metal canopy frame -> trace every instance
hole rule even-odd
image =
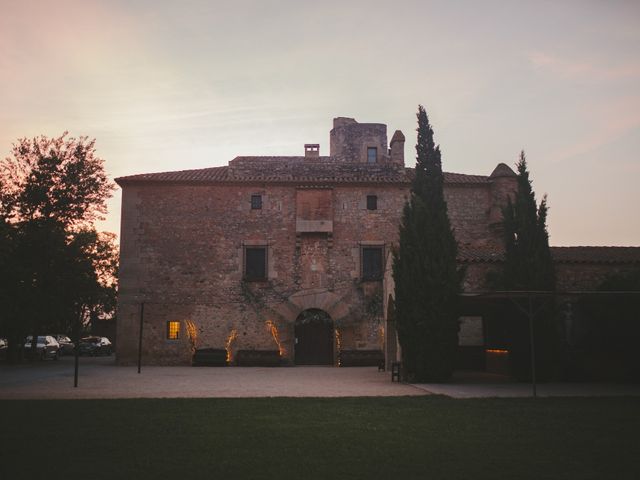
[[[521,291],[492,291],[464,292],[458,295],[462,298],[500,300],[508,299],[523,313],[527,316],[529,327],[529,334],[531,371],[532,397],[537,399],[537,385],[535,365],[535,351],[534,320],[537,315],[548,303],[551,299],[561,296],[609,296],[613,297],[626,296],[636,296],[640,297],[640,291],[545,291],[523,290]],[[544,301],[534,311],[533,302],[534,299],[543,299]],[[527,299],[527,308],[524,308],[521,304],[516,301],[519,299]]]

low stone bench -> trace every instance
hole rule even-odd
[[[276,367],[281,365],[281,358],[278,350],[238,350],[235,355],[235,364],[238,366],[244,366],[246,367],[253,366]]]
[[[196,349],[192,359],[192,366],[227,366],[227,353],[225,349],[204,348],[202,349]]]
[[[380,350],[342,350],[339,355],[340,359],[340,367],[363,366],[373,366],[380,367],[380,365],[384,365],[384,353]]]

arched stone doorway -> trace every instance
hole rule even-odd
[[[334,361],[334,333],[333,322],[331,318],[325,311],[318,309],[309,309],[302,312],[297,318],[295,322],[295,364],[300,365],[333,365]]]

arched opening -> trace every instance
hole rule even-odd
[[[330,316],[322,310],[316,309],[309,309],[302,312],[297,318],[295,324],[295,363],[298,365],[333,365],[334,361],[334,335],[333,322]]]

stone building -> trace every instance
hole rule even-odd
[[[240,352],[278,351],[284,364],[337,364],[365,352],[386,352],[388,359],[397,355],[392,322],[386,322],[392,286],[389,269],[391,248],[397,240],[399,222],[414,170],[404,165],[405,136],[397,130],[388,144],[386,125],[334,118],[329,155],[321,157],[319,144],[304,144],[304,156],[237,157],[222,167],[136,175],[115,179],[122,188],[121,260],[117,337],[117,359],[121,365],[137,361],[142,303],[143,311],[142,360],[148,364],[190,364],[194,348],[226,349],[232,363]],[[501,163],[488,176],[445,173],[445,193],[450,217],[460,248],[460,262],[468,265],[464,287],[468,292],[484,289],[487,270],[500,261],[501,239],[500,227],[501,209],[517,185],[514,171]],[[478,343],[483,330],[481,315],[470,306],[468,325],[463,325],[463,335]]]

